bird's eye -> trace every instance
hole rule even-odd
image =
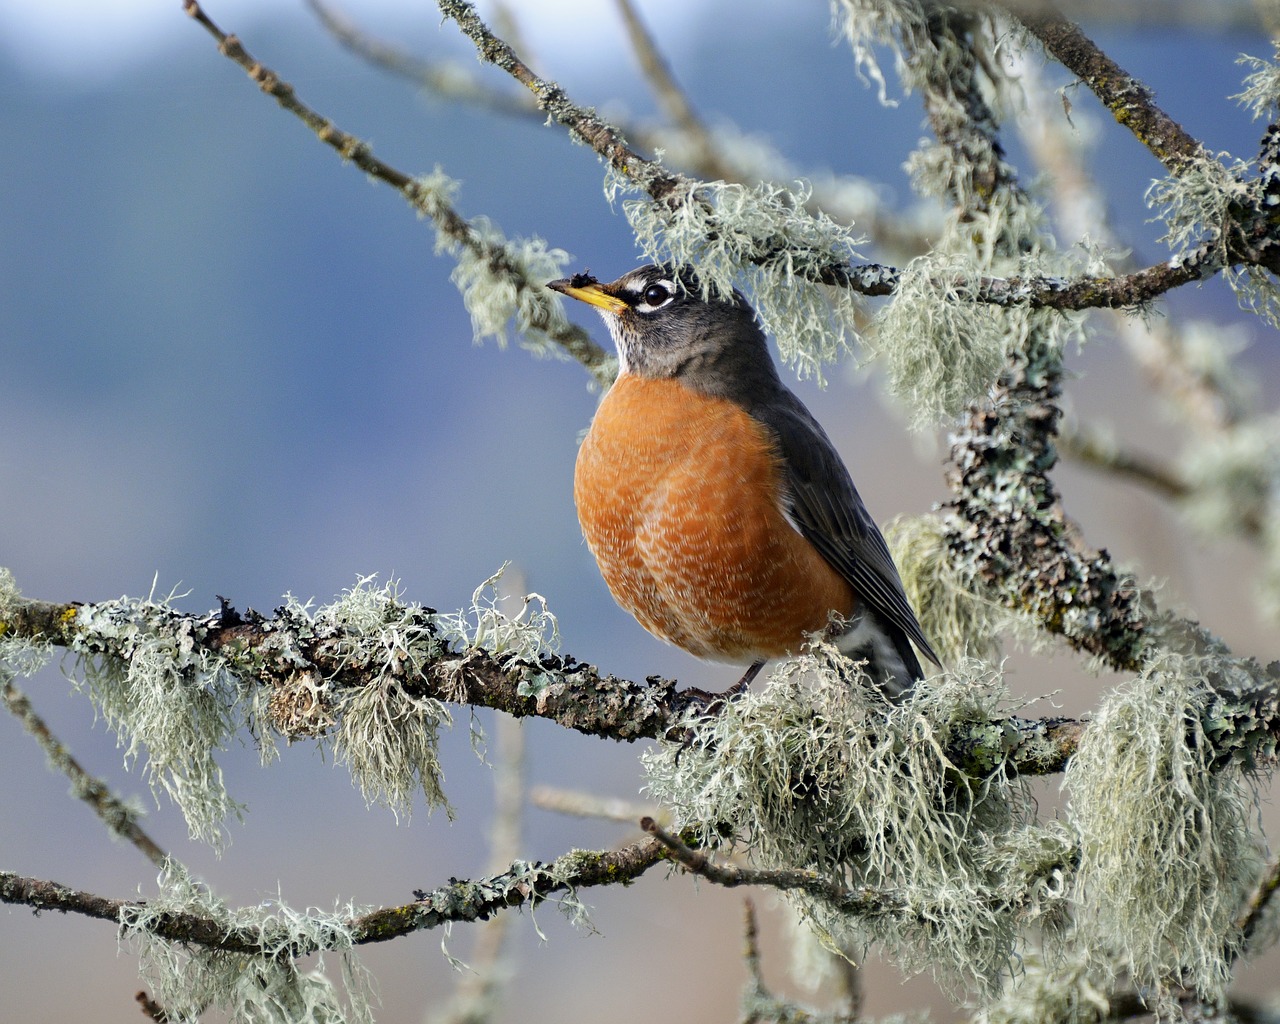
[[[643,294],[643,300],[646,305],[653,307],[658,307],[665,303],[670,297],[671,293],[666,285],[658,283],[648,285]]]

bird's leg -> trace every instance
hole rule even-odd
[[[705,706],[703,717],[711,717],[720,711],[727,702],[735,700],[748,691],[750,685],[764,666],[765,661],[757,661],[750,665],[738,681],[722,693],[716,694],[698,688],[690,687],[680,691],[679,696],[685,700],[686,704],[698,700]]]
[[[751,664],[744,673],[738,682],[725,691],[721,698],[730,700],[734,699],[747,691],[750,685],[765,665],[765,661],[760,660]]]

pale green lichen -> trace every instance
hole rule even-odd
[[[1202,724],[1209,695],[1202,680],[1217,667],[1214,659],[1163,652],[1150,658],[1141,676],[1105,699],[1069,764],[1064,785],[1069,795],[1070,822],[1080,839],[1080,861],[1074,902],[1078,944],[1094,952],[1094,971],[1127,971],[1137,986],[1158,992],[1188,986],[1210,1000],[1221,998],[1239,941],[1236,919],[1261,870],[1262,852],[1250,819],[1256,814],[1256,798],[1248,779],[1237,769],[1213,764],[1214,750]]]
[[[821,377],[823,367],[845,354],[856,335],[862,302],[850,288],[829,288],[806,279],[806,274],[827,267],[843,268],[856,258],[861,238],[820,212],[808,213],[809,186],[801,181],[789,188],[767,183],[752,187],[734,183],[710,182],[680,196],[670,196],[659,202],[629,198],[622,206],[643,252],[654,261],[694,267],[707,294],[728,295],[739,275],[745,277],[747,292],[766,330],[776,338],[782,359],[802,377]],[[604,186],[611,201],[635,187],[625,176],[611,171]]]
[[[524,676],[517,690],[523,696],[536,694],[554,681],[556,677],[538,670],[542,654],[558,652],[560,642],[558,621],[541,595],[534,593],[520,595],[509,591],[502,580],[509,566],[505,565],[473,591],[470,608],[451,614],[442,614],[437,617],[437,627],[442,638],[456,647],[480,649],[518,665]],[[502,605],[519,605],[514,614],[507,614]]]
[[[152,791],[166,793],[184,813],[191,836],[220,846],[225,839],[223,822],[241,810],[228,794],[214,752],[225,748],[246,719],[241,685],[220,657],[209,652],[199,643],[197,622],[173,610],[172,595],[158,599],[154,592],[146,599],[123,598],[78,608],[72,651],[79,656],[82,678],[75,683],[87,694],[124,749],[127,763],[142,758]]]
[[[1229,154],[1223,153],[1216,159],[1203,157],[1187,161],[1177,173],[1153,182],[1146,194],[1147,205],[1155,210],[1166,231],[1162,238],[1175,253],[1206,241],[1218,241],[1227,235],[1234,223],[1231,211],[1234,204],[1250,203],[1252,189],[1245,179],[1247,164],[1233,160],[1228,166]]]
[[[1052,957],[1037,953],[1023,958],[1021,971],[1013,978],[998,1000],[981,1010],[973,1019],[974,1024],[1092,1024],[1107,1017],[1110,1009],[1108,977],[1098,975],[1088,949],[1074,947],[1062,955]]]
[[[1280,106],[1280,42],[1273,40],[1273,60],[1268,60],[1247,55],[1240,56],[1236,63],[1252,69],[1245,78],[1242,92],[1232,97],[1250,110],[1255,120],[1264,118],[1271,119]]]
[[[12,677],[29,677],[48,663],[52,655],[51,644],[15,634],[8,629],[5,623],[6,616],[21,598],[21,593],[10,570],[0,565],[0,672]],[[5,676],[0,673],[0,685]]]
[[[406,684],[417,678],[442,645],[431,617],[423,617],[416,607],[402,603],[396,580],[379,586],[373,577],[364,577],[337,601],[315,611],[314,622],[318,632],[333,635],[343,661],[360,667],[370,674],[369,683],[331,693],[337,721],[333,747],[339,760],[346,763],[367,801],[385,802],[395,813],[409,815],[415,793],[422,792],[429,810],[440,807],[452,814],[442,787],[443,775],[438,756],[439,732],[453,722],[448,710],[439,700],[413,694]]]
[[[363,577],[336,602],[313,612],[292,599],[286,610],[294,615],[309,618],[317,635],[323,637],[328,651],[337,654],[341,668],[356,669],[369,679],[357,687],[328,687],[323,700],[335,724],[334,745],[338,759],[346,765],[368,801],[385,803],[399,815],[409,815],[416,793],[421,792],[429,809],[442,808],[452,816],[443,788],[443,770],[439,760],[439,734],[454,722],[444,702],[414,692],[413,682],[433,663],[438,663],[445,648],[460,651],[480,649],[499,659],[511,659],[526,667],[523,687],[532,692],[550,682],[538,668],[541,655],[558,647],[556,620],[539,594],[518,596],[501,591],[502,570],[476,588],[469,608],[451,614],[424,614],[420,607],[404,603],[396,580],[379,585],[374,577]],[[499,605],[511,600],[520,606],[514,615],[507,615]]]
[[[912,429],[926,429],[963,411],[969,404],[985,396],[996,381],[1012,340],[1010,320],[1027,320],[1028,312],[1009,313],[989,304],[972,301],[962,293],[962,283],[972,280],[977,265],[970,259],[937,254],[916,258],[905,268],[893,298],[880,311],[865,341],[869,352],[884,362],[890,392],[908,412]]]
[[[723,843],[726,833],[762,867],[808,867],[851,886],[867,886],[886,894],[885,912],[854,918],[833,905],[805,895],[789,897],[823,941],[839,949],[860,949],[874,939],[906,971],[930,969],[948,984],[991,986],[1013,969],[1019,930],[1034,921],[1049,927],[1056,917],[1069,850],[1064,834],[1033,825],[1033,806],[1022,784],[998,766],[983,780],[969,779],[948,760],[947,743],[955,730],[995,715],[1004,701],[991,671],[972,662],[919,688],[906,705],[890,705],[854,664],[821,645],[805,656],[782,664],[764,691],[732,702],[714,721],[698,726],[688,746],[661,748],[645,757],[650,790],[685,826],[703,830],[702,843]]]
[[[885,524],[884,535],[900,573],[911,607],[915,610],[923,632],[946,665],[967,657],[993,661],[1000,657],[1001,647],[997,631],[1010,614],[990,599],[976,594],[966,588],[947,549],[946,534],[941,520],[935,516],[898,517]]]
[[[912,83],[907,73],[906,56],[901,42],[905,38],[922,36],[924,29],[924,14],[919,4],[900,0],[833,0],[831,7],[833,32],[844,37],[851,46],[858,72],[864,81],[876,88],[879,100],[884,106],[897,106],[897,101],[889,97],[886,77],[881,67],[879,50],[887,50],[893,56],[895,73],[902,79],[904,90],[911,91]]]
[[[561,302],[543,286],[546,282],[563,276],[569,257],[563,250],[549,247],[541,238],[509,239],[488,218],[476,217],[461,228],[441,212],[452,203],[460,185],[438,170],[417,180],[416,196],[419,208],[437,224],[437,252],[447,252],[457,260],[450,279],[459,290],[471,319],[476,342],[490,337],[505,345],[508,325],[514,322],[521,346],[538,355],[565,355],[564,351],[550,336],[569,327]],[[459,237],[460,229],[466,232],[466,242]]]
[[[909,262],[891,299],[881,309],[864,339],[866,350],[885,364],[889,392],[902,403],[913,429],[929,429],[987,398],[1011,352],[1025,349],[1032,337],[1056,350],[1083,339],[1082,316],[1020,304],[1001,306],[979,300],[977,293],[986,277],[1015,277],[1025,280],[1057,277],[1077,271],[1086,254],[1056,252],[1041,208],[1022,194],[1005,192],[979,196],[972,165],[957,159],[953,147],[926,142],[914,153],[910,166],[917,192],[946,198],[954,207],[932,252]]]
[[[1248,178],[1249,165],[1224,153],[1217,159],[1204,157],[1189,161],[1175,174],[1153,183],[1147,193],[1147,204],[1155,209],[1167,229],[1162,239],[1179,255],[1194,245],[1215,242],[1214,261],[1236,294],[1241,307],[1256,314],[1273,327],[1280,326],[1280,289],[1274,276],[1263,267],[1250,263],[1234,266],[1228,265],[1227,243],[1238,230],[1240,211],[1270,208],[1264,192],[1268,178]]]
[[[361,911],[349,906],[329,915],[314,910],[304,915],[277,901],[234,910],[173,863],[161,876],[161,892],[155,897],[127,909],[121,915],[121,941],[138,951],[142,974],[170,1021],[195,1024],[211,1009],[224,1010],[229,1019],[247,1024],[372,1024],[370,978],[354,955],[349,921]],[[250,935],[263,947],[257,954],[217,950],[192,943],[165,940],[153,934],[156,924],[183,913],[215,922],[228,934]],[[313,970],[301,971],[294,959],[297,950],[317,950],[320,955]],[[339,954],[341,986],[335,985],[324,964],[325,952]]]

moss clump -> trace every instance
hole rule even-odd
[[[1152,658],[1138,679],[1112,694],[1101,706],[1068,768],[1065,784],[1070,796],[1071,823],[1079,837],[1080,853],[1075,911],[1081,944],[1094,951],[1102,971],[1128,970],[1138,985],[1158,992],[1171,987],[1191,987],[1210,1001],[1221,997],[1239,941],[1235,921],[1262,868],[1262,852],[1249,820],[1255,812],[1255,795],[1242,769],[1217,764],[1203,724],[1210,694],[1201,686],[1209,667],[1206,658],[1165,652]]]
[[[713,720],[697,727],[689,747],[660,749],[646,757],[650,790],[708,845],[732,841],[763,867],[798,867],[816,870],[848,886],[863,886],[886,893],[885,911],[857,917],[813,897],[788,896],[827,945],[856,950],[874,938],[908,971],[929,968],[948,983],[989,986],[1012,970],[1020,929],[1030,920],[1048,922],[1063,893],[1063,865],[1071,859],[1064,832],[1034,826],[1031,802],[1023,786],[999,766],[985,778],[973,780],[957,770],[946,755],[952,730],[995,714],[1002,698],[996,681],[975,671],[934,678],[904,705],[891,705],[853,663],[821,645],[805,656],[783,664],[763,692],[735,701]]]

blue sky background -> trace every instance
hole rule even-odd
[[[570,495],[575,444],[596,403],[577,365],[472,344],[470,326],[430,228],[387,188],[367,183],[249,83],[174,3],[0,6],[0,119],[8,144],[0,168],[0,559],[32,598],[90,600],[178,588],[188,610],[214,608],[217,595],[270,612],[287,592],[326,601],[367,572],[401,578],[408,599],[454,609],[501,563],[512,560],[560,618],[565,651],[625,677],[659,673],[718,690],[736,676],[657,643],[612,604],[579,537]],[[211,3],[206,10],[318,109],[406,172],[441,167],[461,182],[460,211],[490,216],[510,234],[540,234],[604,278],[633,266],[637,255],[624,218],[604,201],[595,157],[553,129],[444,105],[349,57],[295,4]],[[254,904],[282,892],[295,905],[400,903],[452,876],[477,875],[485,854],[491,772],[470,754],[466,714],[445,744],[448,792],[459,812],[454,825],[420,810],[408,824],[365,804],[346,776],[299,744],[264,771],[249,747],[226,754],[231,790],[250,810],[222,859],[185,843],[185,826],[166,804],[148,826],[232,902]],[[901,165],[923,130],[916,100],[885,110],[857,77],[846,47],[830,39],[827,6],[707,3],[641,5],[681,79],[704,114],[762,134],[799,164],[882,180],[890,203],[909,196]],[[586,893],[602,936],[573,932],[543,908],[544,946],[526,915],[514,925],[520,972],[501,1020],[651,1019],[655,999],[706,1022],[733,1020],[740,983],[739,896],[654,875],[638,891]],[[1090,540],[1168,582],[1168,595],[1242,649],[1271,658],[1270,627],[1252,612],[1248,550],[1193,541],[1155,499],[1067,468],[1058,477]],[[115,896],[152,891],[152,869],[131,849],[111,842],[12,721],[0,723],[0,866]],[[136,965],[103,924],[0,908],[0,996],[10,1020],[135,1021]],[[1250,156],[1260,131],[1226,96],[1239,90],[1238,53],[1266,54],[1260,35],[1097,30],[1101,44],[1210,148]],[[826,390],[797,386],[841,447],[875,515],[920,514],[947,495],[940,468],[946,442],[911,437],[865,373],[837,367]],[[532,52],[579,102],[649,114],[652,106],[610,5],[515,5]],[[1175,433],[1105,339],[1074,359],[1069,401],[1083,416],[1108,415],[1150,452],[1172,454]],[[636,748],[594,743],[528,723],[530,780],[632,797],[640,784]],[[1072,116],[1098,126],[1097,174],[1109,184],[1116,217],[1147,261],[1161,255],[1140,197],[1160,166],[1078,90]],[[366,952],[383,997],[382,1021],[419,1021],[453,983],[433,933]],[[38,708],[88,767],[132,795],[145,790],[84,700],[52,669],[26,684]],[[425,7],[385,3],[349,11],[423,53],[473,60],[454,28]],[[1246,323],[1254,342],[1246,357],[1266,398],[1275,399],[1275,334],[1238,314],[1232,295],[1216,281],[1175,298],[1171,313]],[[626,829],[530,811],[525,840],[530,859],[627,840]],[[1072,657],[1010,662],[1022,693],[1055,691],[1068,713],[1089,707],[1092,683]],[[868,1012],[938,1000],[927,986],[873,972]],[[784,987],[784,952],[770,931],[765,960],[771,982]],[[604,343],[605,333],[587,310],[571,312]],[[458,928],[449,947],[465,959],[471,937]]]

